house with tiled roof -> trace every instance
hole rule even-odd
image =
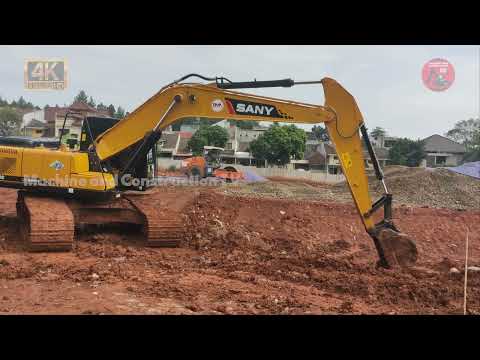
[[[97,117],[109,117],[108,111],[97,110],[97,109],[81,102],[75,102],[68,107],[58,108],[54,115],[54,137],[60,137],[64,122],[65,124],[64,137],[70,139],[79,140],[80,138],[83,121],[84,118],[88,116]],[[66,120],[64,119],[68,112],[76,112],[73,114],[69,114]],[[52,126],[52,121],[50,121],[50,126]]]
[[[53,107],[48,106],[41,110],[38,110],[24,114],[22,124],[22,133],[27,136],[37,137],[41,136],[48,137],[59,137],[64,122],[65,116],[68,111],[73,111],[79,114],[70,114],[65,124],[65,132],[66,138],[79,139],[80,136],[83,118],[86,116],[105,117],[109,117],[108,111],[99,110],[84,103],[80,102],[75,102],[67,107],[61,107],[57,106]]]
[[[309,161],[307,168],[310,170],[314,170],[327,171],[332,174],[337,174],[341,173],[341,165],[335,149],[334,145],[330,143],[323,143],[319,141],[317,144],[313,145],[311,139],[309,144],[308,140],[307,143],[304,159]],[[389,159],[389,148],[374,146],[375,153],[381,167],[387,166]],[[363,156],[365,160],[365,165],[367,170],[374,169],[368,151],[364,146],[363,152]],[[306,168],[305,163],[299,167]]]
[[[424,148],[427,155],[426,160],[426,167],[433,167],[456,166],[460,165],[466,152],[465,146],[443,136],[436,134],[434,134],[422,140],[424,143]]]
[[[191,152],[188,148],[188,142],[193,135],[191,132],[183,131],[163,131],[157,147],[157,153],[159,157],[164,158],[168,158],[174,160],[181,160],[188,157],[192,156]]]

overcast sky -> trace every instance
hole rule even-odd
[[[120,105],[131,112],[166,84],[188,73],[195,72],[211,77],[224,76],[234,81],[265,80],[291,78],[298,81],[307,80],[318,80],[326,76],[334,78],[355,96],[369,128],[381,125],[390,135],[414,138],[422,138],[435,133],[443,134],[453,126],[456,121],[479,116],[479,47],[469,46],[257,46],[0,46],[0,96],[10,101],[21,96],[38,106],[70,104],[79,90],[83,89],[96,100],[108,104]],[[53,58],[66,58],[69,69],[69,87],[63,91],[29,91],[24,89],[23,68],[25,59]],[[445,58],[455,67],[455,83],[445,92],[433,92],[423,85],[421,75],[423,64],[434,58]],[[320,85],[270,89],[248,90],[253,93],[323,105],[323,92]]]

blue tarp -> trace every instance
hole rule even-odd
[[[458,173],[480,179],[480,161],[476,161],[478,162],[474,162],[466,163],[460,166],[447,168],[448,169],[457,173]]]
[[[246,182],[261,182],[268,181],[267,179],[259,175],[252,171],[246,170],[240,170],[243,172],[244,176]]]

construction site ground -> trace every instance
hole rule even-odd
[[[19,238],[15,212],[16,190],[0,189],[0,314],[462,314],[463,310],[465,240],[468,232],[470,246],[469,266],[480,266],[480,181],[443,170],[410,169],[394,167],[387,169],[387,181],[394,196],[394,217],[399,229],[416,240],[419,253],[418,265],[409,269],[382,269],[375,266],[377,258],[372,241],[364,231],[345,184],[329,185],[301,180],[275,178],[265,182],[204,187],[198,186],[162,186],[149,190],[148,197],[154,203],[166,198],[184,209],[185,236],[180,247],[171,249],[147,248],[141,243],[142,236],[128,229],[85,229],[76,235],[74,250],[68,253],[28,253]],[[468,283],[468,312],[474,314],[480,313],[480,272],[470,271]],[[374,196],[379,195],[380,188],[375,185],[371,187]]]

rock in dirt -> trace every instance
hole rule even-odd
[[[474,266],[469,266],[468,269],[468,271],[476,272],[480,272],[480,267]]]
[[[60,279],[60,275],[52,273],[48,273],[41,277],[42,282],[43,281],[54,281]]]
[[[3,266],[7,266],[11,264],[6,260],[4,259],[0,259],[0,265]]]
[[[459,274],[460,272],[457,268],[453,267],[449,270],[450,275],[451,274]]]
[[[454,262],[450,259],[447,257],[443,257],[442,261],[438,262],[440,263],[435,264],[434,268],[439,271],[444,272],[448,272],[453,268],[457,269],[455,262]]]
[[[98,280],[100,277],[98,274],[94,273],[93,273],[89,276],[94,280]]]

